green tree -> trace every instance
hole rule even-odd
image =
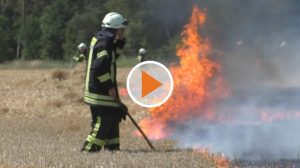
[[[2,62],[9,59],[9,55],[13,54],[9,52],[9,44],[10,37],[8,33],[6,32],[9,32],[9,27],[7,25],[9,24],[9,20],[6,16],[2,15],[0,15],[0,46],[0,62]]]
[[[37,18],[33,16],[28,16],[26,20],[26,24],[25,25],[21,30],[21,36],[23,40],[22,59],[30,60],[32,59],[36,59],[40,58],[40,50],[42,43],[41,45],[40,40],[41,32],[38,18]]]
[[[65,59],[70,59],[73,55],[77,49],[77,45],[82,42],[89,44],[91,38],[98,29],[100,29],[101,25],[100,15],[104,15],[105,11],[98,10],[94,12],[91,11],[80,14],[79,13],[74,15],[74,16],[67,24],[65,36],[65,42],[63,46],[65,53]]]
[[[68,7],[66,6],[63,0],[58,0],[51,4],[50,6],[46,7],[40,20],[41,24],[42,36],[41,42],[42,48],[41,52],[42,56],[42,58],[57,59],[63,59],[63,51],[62,44],[64,43],[65,25],[66,22],[68,18],[68,14],[66,10],[64,10]]]
[[[7,1],[2,1],[1,8],[1,15],[7,19],[2,20],[1,30],[5,30],[4,37],[1,34],[1,41],[5,41],[0,47],[2,51],[0,55],[3,55],[4,61],[15,59],[17,55],[17,42],[19,38],[18,37],[18,33],[20,26],[21,14],[20,3],[16,0]]]

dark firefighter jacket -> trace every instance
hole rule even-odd
[[[117,97],[119,97],[117,88],[116,75],[116,58],[119,54],[116,54],[116,48],[123,48],[125,44],[125,40],[118,40],[114,43],[115,34],[116,30],[112,29],[102,28],[91,40],[89,56],[88,56],[85,87],[85,91],[84,100],[87,104],[96,106],[111,107],[120,107],[119,103],[114,99],[107,94],[110,88],[116,87]]]

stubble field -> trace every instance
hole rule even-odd
[[[195,167],[204,168],[215,167],[214,161],[211,157],[205,156],[193,150],[179,150],[174,141],[155,141],[153,144],[157,150],[151,151],[144,139],[132,135],[135,128],[128,119],[121,123],[121,151],[117,152],[110,152],[104,151],[94,154],[81,153],[79,150],[90,129],[90,114],[88,106],[83,103],[84,71],[84,65],[79,65],[72,69],[56,69],[44,70],[40,69],[28,70],[0,70],[0,91],[1,95],[0,102],[0,168],[7,168],[22,167],[26,168],[43,167],[76,167],[80,168],[87,167]],[[132,102],[128,96],[121,99],[128,105],[131,114],[138,121],[148,115],[146,109],[139,107]],[[118,70],[118,79],[120,87],[124,87],[126,78],[129,71],[127,67]]]

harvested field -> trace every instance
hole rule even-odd
[[[42,70],[0,70],[0,91],[1,95],[0,104],[0,131],[1,135],[0,152],[0,168],[7,168],[22,167],[26,168],[39,167],[139,167],[215,167],[212,157],[208,157],[191,150],[180,150],[174,148],[175,142],[169,141],[155,141],[154,146],[158,149],[155,152],[151,151],[144,139],[136,137],[132,134],[135,129],[132,123],[128,120],[121,124],[121,151],[112,153],[104,151],[97,154],[87,154],[79,152],[81,144],[88,134],[90,121],[90,115],[88,107],[83,102],[84,65],[79,65],[71,70],[62,69]],[[147,111],[133,103],[128,96],[122,99],[128,106],[133,117],[138,121],[147,115]],[[119,69],[119,76],[120,86],[123,86],[129,69]]]

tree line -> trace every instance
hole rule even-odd
[[[75,0],[0,0],[0,47],[0,62],[9,60],[18,59],[30,60],[35,59],[44,59],[67,60],[71,58],[75,52],[79,43],[83,42],[88,43],[94,33],[101,28],[101,22],[106,13],[113,11],[117,11],[129,19],[130,23],[126,30],[127,42],[126,50],[124,52],[128,55],[135,54],[139,47],[147,47],[155,50],[167,44],[180,30],[189,14],[188,8],[191,4],[181,1],[173,2],[169,0],[158,1],[148,0]],[[181,8],[181,17],[176,19],[172,18],[172,14],[176,8]],[[164,8],[169,5],[173,8]]]
[[[88,44],[91,38],[96,31],[100,29],[102,20],[106,13],[116,11],[127,17],[130,23],[125,32],[127,39],[127,44],[123,53],[128,56],[137,54],[137,50],[141,47],[145,47],[151,51],[152,56],[166,56],[173,55],[175,47],[180,38],[180,34],[191,13],[193,5],[197,5],[208,12],[209,22],[204,34],[211,34],[212,41],[218,46],[225,46],[228,40],[239,34],[243,37],[252,37],[254,29],[248,27],[246,23],[253,22],[256,27],[255,31],[262,33],[260,34],[270,33],[268,25],[272,25],[276,24],[276,30],[283,30],[287,27],[277,22],[287,23],[289,17],[300,15],[299,8],[300,2],[296,0],[285,1],[263,0],[246,1],[240,0],[197,0],[86,0],[0,0],[0,62],[17,59],[29,60],[38,59],[65,60],[70,60],[76,50],[79,43],[83,42]],[[240,30],[246,30],[243,34]]]

